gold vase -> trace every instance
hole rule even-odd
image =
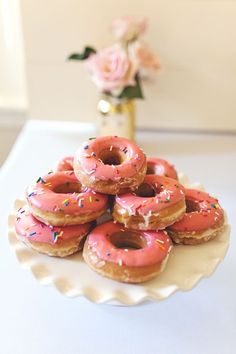
[[[107,96],[103,96],[99,101],[97,106],[98,112],[98,118],[97,125],[98,135],[102,136],[107,135],[115,135],[133,140],[134,140],[135,120],[135,105],[134,100],[120,100],[112,98]]]

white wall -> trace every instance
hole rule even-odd
[[[24,64],[24,56],[21,26],[20,5],[20,0],[0,0],[0,167],[8,154],[18,134],[26,119],[27,113],[27,97],[25,81]]]
[[[0,114],[0,168],[3,163],[8,155],[26,119],[24,110],[21,111],[18,109],[14,111],[13,108],[11,111],[8,109],[5,110],[1,109]]]
[[[26,109],[27,103],[27,99],[25,83],[24,62],[24,57],[21,26],[20,15],[20,7],[19,0],[0,0],[0,110],[9,108],[11,109]]]
[[[150,20],[150,26],[146,39],[160,56],[165,66],[165,72],[159,76],[154,84],[145,87],[146,100],[138,104],[138,126],[159,127],[221,129],[225,130],[232,129],[236,130],[236,44],[236,1],[220,0],[162,0],[121,0],[117,1],[107,0],[55,0],[45,1],[22,0],[22,11],[25,41],[28,84],[31,117],[39,119],[62,119],[92,121],[96,113],[95,109],[97,97],[96,89],[90,81],[82,63],[69,63],[65,61],[66,56],[73,51],[80,50],[84,44],[92,44],[100,47],[111,43],[112,39],[107,29],[112,19],[122,14],[146,15]]]

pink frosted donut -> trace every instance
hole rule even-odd
[[[82,186],[72,171],[65,171],[61,172],[50,173],[43,177],[38,178],[36,184],[27,188],[26,195],[27,200],[31,213],[38,219],[46,224],[58,226],[73,225],[85,223],[95,220],[104,213],[106,212],[108,201],[107,196],[95,192]]]
[[[83,250],[83,256],[87,264],[95,271],[102,275],[119,281],[131,283],[139,283],[151,279],[164,269],[168,256],[172,247],[172,242],[165,231],[142,231],[125,229],[123,225],[110,221],[106,223],[98,226],[89,234]]]
[[[75,170],[73,168],[73,160],[74,160],[73,156],[67,156],[65,157],[61,159],[60,159],[56,167],[56,171],[71,171]]]
[[[75,173],[79,180],[85,185],[101,193],[113,194],[121,193],[128,189],[134,189],[143,181],[146,171],[146,158],[144,154],[137,145],[128,139],[112,136],[105,136],[97,138],[93,138],[83,144],[80,149],[76,152],[74,160],[74,167]]]
[[[156,175],[163,176],[175,179],[177,180],[178,179],[176,170],[175,170],[174,166],[165,160],[160,158],[148,157],[147,160],[147,174],[154,174]]]
[[[24,208],[20,208],[16,216],[15,223],[15,227],[17,238],[22,241],[33,249],[41,253],[44,253],[51,256],[55,256],[64,257],[74,253],[81,249],[82,249],[85,238],[91,228],[91,224],[89,223],[73,226],[58,227],[48,226],[44,224],[35,218],[31,215],[27,206]]]
[[[185,189],[186,205],[186,212],[183,218],[179,221],[175,223],[168,228],[168,232],[176,243],[191,244],[197,244],[205,242],[213,238],[219,234],[223,230],[224,224],[224,214],[223,210],[219,204],[217,199],[213,198],[208,194],[204,192],[192,189]]]
[[[116,196],[113,212],[113,219],[123,224],[127,227],[133,229],[150,230],[163,229],[178,220],[184,215],[186,206],[185,203],[184,187],[175,180],[170,178],[156,175],[146,175],[146,176],[143,182],[136,191]]]

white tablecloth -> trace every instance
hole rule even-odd
[[[154,353],[169,354],[216,354],[229,353],[236,354],[236,280],[235,275],[236,263],[235,250],[236,242],[234,232],[236,224],[236,210],[235,206],[236,188],[236,136],[169,133],[139,132],[136,139],[148,155],[159,156],[167,159],[176,165],[177,169],[186,173],[192,181],[201,181],[208,192],[218,196],[221,203],[227,211],[232,227],[231,246],[225,259],[210,278],[204,279],[192,290],[186,293],[178,292],[165,301],[132,307],[118,307],[107,305],[96,305],[83,298],[67,298],[57,292],[55,288],[42,286],[36,281],[31,273],[20,266],[9,246],[7,238],[7,217],[15,198],[23,194],[25,186],[37,177],[50,169],[61,156],[73,153],[80,143],[86,138],[94,135],[93,126],[77,123],[29,121],[23,130],[0,174],[1,217],[0,226],[0,354],[88,354]]]

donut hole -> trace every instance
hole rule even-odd
[[[80,193],[81,191],[81,185],[80,183],[76,183],[66,182],[64,183],[59,185],[54,188],[53,191],[54,192],[58,194],[65,194]]]
[[[186,199],[186,213],[189,213],[194,212],[199,210],[199,207],[198,209],[197,205],[194,201]]]
[[[136,195],[140,197],[144,197],[148,198],[155,197],[157,192],[153,186],[147,183],[142,183],[135,192]]]
[[[105,165],[119,165],[123,163],[125,161],[126,157],[125,153],[121,150],[117,148],[112,148],[112,147],[109,149],[105,149],[101,151],[98,157],[103,163]]]
[[[152,174],[156,174],[155,167],[154,165],[147,165],[147,169],[146,174],[148,175]]]
[[[162,165],[160,165],[148,164],[147,166],[147,170],[146,174],[148,175],[153,174],[162,176],[163,174],[164,176],[164,169]]]
[[[116,248],[121,249],[127,249],[136,250],[144,248],[146,245],[146,241],[144,237],[137,232],[129,230],[130,231],[121,231],[114,233],[110,236],[110,240],[111,242]]]

